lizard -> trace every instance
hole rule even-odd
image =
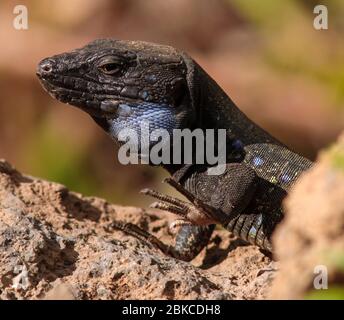
[[[144,120],[148,120],[153,127],[170,130],[177,129],[226,130],[226,158],[225,171],[220,175],[208,175],[209,164],[161,164],[171,175],[165,181],[187,198],[187,202],[151,189],[144,189],[142,193],[159,199],[150,206],[169,211],[180,217],[170,226],[176,232],[174,245],[168,246],[146,231],[130,223],[120,222],[114,223],[114,227],[126,232],[153,245],[171,256],[184,261],[189,261],[196,257],[209,241],[215,226],[219,224],[239,238],[260,248],[267,253],[273,252],[271,237],[275,228],[284,217],[282,202],[293,184],[301,174],[312,166],[312,161],[294,152],[247,117],[201,66],[186,53],[170,46],[140,41],[133,41],[106,39],[97,39],[78,49],[43,59],[38,65],[36,73],[45,90],[56,99],[79,108],[89,114],[96,123],[115,141],[120,145],[119,136],[120,129],[127,127],[139,132],[139,125]]]

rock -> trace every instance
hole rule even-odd
[[[13,168],[5,160],[0,160],[0,299],[240,299],[255,299],[265,297],[270,284],[275,274],[276,264],[260,252],[256,247],[246,245],[223,230],[216,230],[207,248],[191,263],[182,262],[167,256],[143,242],[112,228],[112,221],[119,220],[134,223],[153,233],[165,242],[172,241],[168,229],[168,220],[162,213],[150,212],[135,207],[122,207],[108,203],[104,200],[92,197],[85,197],[70,191],[62,185],[23,175]]]
[[[301,299],[309,297],[323,298],[332,291],[328,291],[319,294],[319,283],[326,286],[326,280],[328,280],[327,288],[337,290],[339,285],[343,286],[340,290],[342,300],[344,296],[343,284],[344,280],[344,134],[342,134],[337,144],[320,154],[316,165],[310,170],[295,184],[291,193],[285,202],[286,216],[283,222],[277,229],[273,239],[276,252],[276,256],[280,263],[281,267],[271,289],[270,297],[276,299]],[[323,280],[319,281],[323,275]]]

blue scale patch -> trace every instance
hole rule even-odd
[[[282,174],[280,177],[280,181],[286,183],[290,182],[291,181],[291,177],[287,174]]]
[[[249,231],[249,237],[251,238],[255,238],[257,234],[257,228],[256,230],[255,226],[252,226]]]
[[[141,95],[143,99],[147,99],[148,95],[149,95],[147,91],[143,91],[141,94]]]
[[[257,225],[261,225],[262,224],[262,220],[263,220],[262,214],[261,213],[258,217]]]
[[[264,162],[264,160],[260,157],[257,156],[253,158],[252,162],[254,166],[261,166]]]
[[[116,118],[111,120],[111,134],[117,137],[119,132],[124,129],[132,129],[136,131],[139,136],[141,128],[140,124],[144,122],[149,124],[149,133],[156,129],[163,129],[167,130],[172,135],[172,129],[176,127],[175,118],[172,107],[166,104],[143,103],[138,105],[121,104],[118,106],[118,110]]]
[[[258,218],[257,216],[257,220],[251,228],[250,227],[249,233],[249,237],[251,238],[255,238],[257,234],[259,228],[262,223],[263,219],[262,214],[259,214]],[[257,225],[257,229],[256,227]]]
[[[240,140],[236,139],[238,140],[234,140],[232,143],[232,147],[236,150],[241,150],[243,148],[243,144]]]

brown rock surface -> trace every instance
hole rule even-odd
[[[112,220],[122,220],[134,223],[152,232],[166,242],[171,241],[171,237],[168,232],[168,221],[164,215],[132,207],[122,207],[110,204],[99,198],[87,198],[67,190],[64,186],[23,175],[14,169],[6,161],[0,161],[0,299],[35,299],[39,298],[52,299],[234,299],[252,299],[264,297],[275,272],[275,263],[265,256],[255,247],[246,245],[231,236],[224,230],[216,230],[210,244],[192,264],[175,260],[150,247],[146,244],[111,227]]]
[[[301,299],[306,297],[311,291],[316,292],[314,282],[321,271],[326,269],[328,280],[328,290],[343,285],[344,281],[343,263],[344,259],[344,134],[342,134],[337,144],[320,154],[316,165],[303,176],[295,185],[290,195],[285,201],[286,217],[283,222],[277,229],[273,239],[276,251],[276,257],[280,263],[281,267],[271,289],[270,297],[277,299]]]

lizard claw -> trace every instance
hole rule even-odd
[[[148,195],[159,200],[161,201],[159,202],[166,202],[166,203],[171,205],[174,207],[179,207],[179,209],[184,209],[188,207],[189,205],[188,203],[181,200],[177,198],[163,194],[159,192],[152,189],[144,189],[140,191],[141,194]],[[165,210],[167,209],[162,209]]]
[[[186,217],[187,213],[187,208],[183,206],[179,206],[163,202],[157,201],[159,202],[153,202],[150,206],[150,208],[153,208],[168,211],[175,214],[179,215],[183,217]]]
[[[151,247],[153,247],[170,256],[178,259],[179,258],[179,254],[178,253],[174,248],[170,246],[165,244],[156,237],[148,232],[135,225],[131,223],[127,223],[122,221],[114,221],[111,225],[112,228],[119,230],[136,238],[146,243],[147,244]]]
[[[151,189],[147,188],[145,188],[139,191],[140,194],[148,195],[149,194]]]
[[[150,196],[159,200],[159,201],[153,203],[149,206],[152,208],[168,211],[174,214],[181,216],[185,220],[187,220],[195,224],[201,223],[200,224],[208,223],[214,220],[209,214],[206,209],[208,209],[208,205],[204,203],[196,198],[188,191],[174,180],[169,178],[165,179],[165,181],[170,184],[178,190],[181,193],[190,200],[191,203],[187,202],[171,196],[166,195],[152,189],[143,189],[140,193]],[[211,209],[208,211],[211,212]]]
[[[191,222],[183,219],[178,219],[176,220],[175,220],[169,224],[169,229],[170,233],[175,234],[179,233],[178,232],[179,227],[186,225],[192,225]]]
[[[164,253],[167,254],[171,255],[171,251],[170,246],[169,246],[165,244],[156,237],[148,232],[135,225],[131,223],[127,223],[122,221],[113,221],[111,225],[112,228],[119,230],[136,238],[144,242],[150,246],[154,247],[158,249]]]

